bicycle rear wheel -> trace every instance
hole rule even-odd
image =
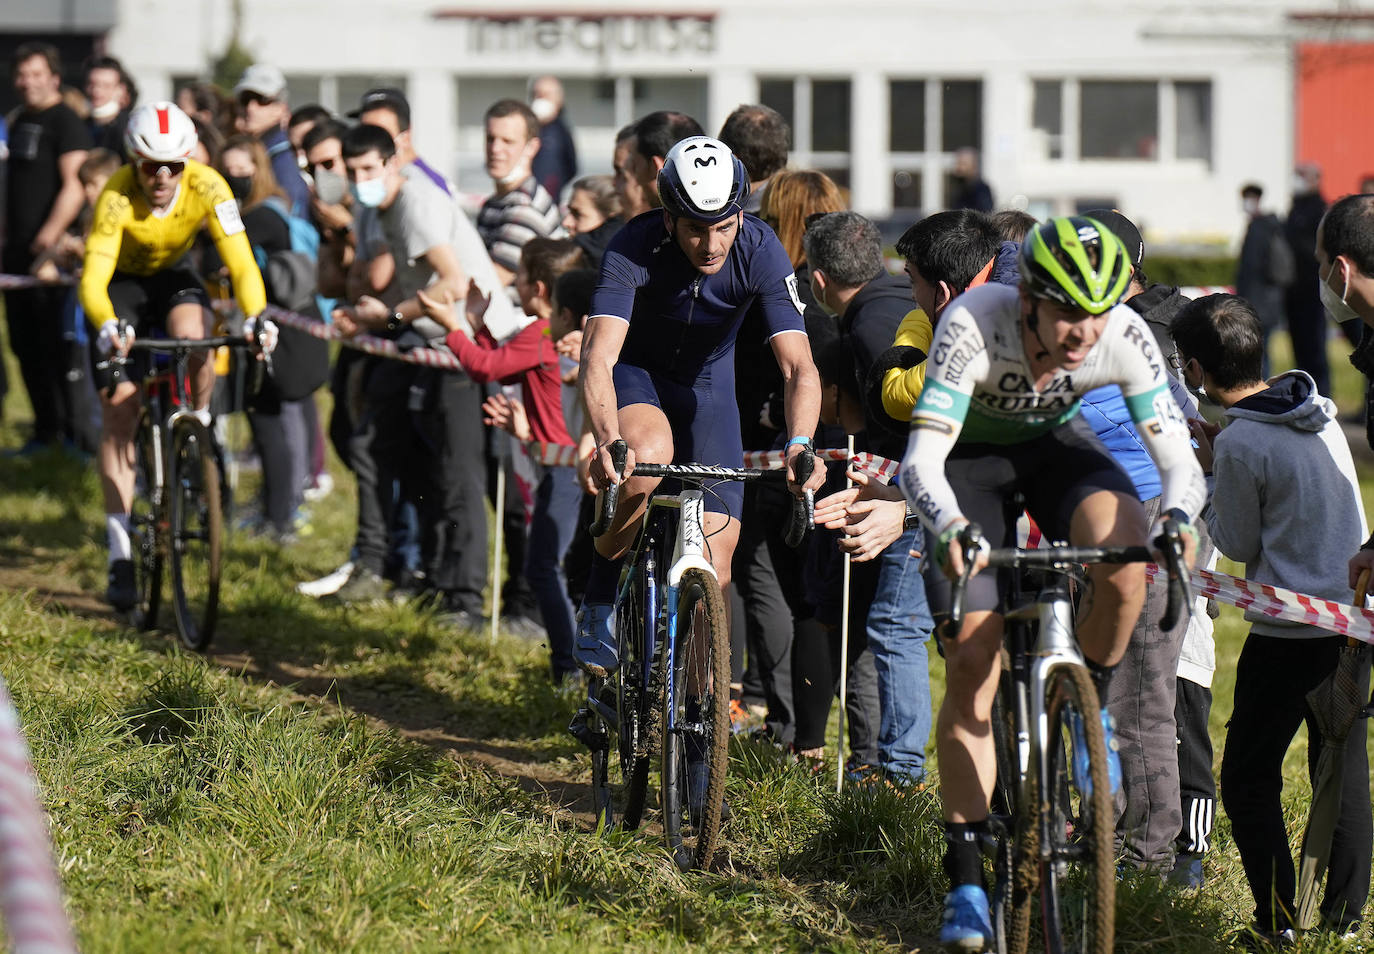
[[[193,417],[181,417],[174,426],[167,492],[171,536],[170,557],[174,608],[179,633],[184,644],[191,649],[204,649],[213,636],[218,610],[220,574],[220,551],[223,521],[220,494],[220,474],[208,429]]]
[[[1113,950],[1115,873],[1113,797],[1109,785],[1105,739],[1097,694],[1085,667],[1064,664],[1051,670],[1046,685],[1047,736],[1045,755],[1049,790],[1038,800],[1045,812],[1041,820],[1042,857],[1040,874],[1042,923],[1047,954],[1105,954]],[[1079,789],[1072,767],[1078,746],[1085,748],[1091,782],[1089,793]]]
[[[720,829],[728,759],[730,654],[727,617],[722,593],[716,579],[702,569],[687,569],[682,578],[679,591],[673,671],[665,698],[662,780],[665,835],[676,862],[682,870],[710,867]]]
[[[163,564],[163,551],[158,536],[158,509],[154,501],[161,477],[159,466],[159,435],[147,410],[141,414],[135,438],[135,486],[130,512],[130,538],[138,603],[133,614],[133,625],[145,631],[155,628],[161,599]]]

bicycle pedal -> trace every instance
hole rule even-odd
[[[588,708],[583,707],[576,712],[569,724],[567,731],[587,748],[593,751],[600,751],[609,749],[609,739],[606,733],[592,728],[589,724],[592,714]]]

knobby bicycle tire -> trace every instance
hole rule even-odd
[[[651,629],[656,625],[656,614],[648,610],[648,587],[651,583],[645,565],[641,563],[634,567],[626,596],[617,607],[615,623],[622,654],[619,675],[617,708],[621,722],[618,749],[624,794],[621,827],[625,830],[635,830],[641,821],[645,804],[652,747],[657,747],[651,738],[659,718],[660,699],[652,691],[652,672],[645,686],[645,665],[653,666],[653,661],[645,658]]]
[[[1044,848],[1040,874],[1042,923],[1046,954],[1107,954],[1113,950],[1115,889],[1113,797],[1109,785],[1106,745],[1097,695],[1087,670],[1080,665],[1062,665],[1052,669],[1046,682],[1046,707],[1049,730],[1045,755],[1050,790],[1039,799],[1043,815],[1040,828]],[[1085,794],[1077,789],[1072,769],[1074,737],[1071,721],[1074,712],[1081,718],[1092,792]]]
[[[1015,686],[1010,671],[1003,671],[992,709],[992,720],[997,769],[993,798],[993,811],[1005,820],[999,826],[994,864],[995,879],[992,910],[996,949],[1001,954],[1024,954],[1028,947],[1031,916],[1038,886],[1039,868],[1038,812],[1033,796],[1030,806],[1019,805],[1019,763],[1013,714]]]
[[[140,629],[146,631],[156,627],[161,598],[164,548],[159,536],[159,509],[154,503],[155,492],[161,476],[157,468],[157,438],[150,415],[145,409],[140,416],[135,439],[135,488],[130,511],[130,538],[135,574],[135,584],[138,600],[133,622]]]
[[[213,637],[218,612],[223,515],[220,496],[220,474],[208,429],[193,417],[181,417],[175,423],[166,489],[170,527],[170,557],[174,607],[179,635],[188,648],[202,650]]]
[[[680,869],[709,868],[719,835],[728,761],[730,652],[726,610],[720,587],[714,577],[699,568],[685,571],[679,587],[677,648],[671,693],[665,693],[665,725],[674,729],[664,733],[662,780],[665,836]],[[689,757],[701,767],[689,772]]]

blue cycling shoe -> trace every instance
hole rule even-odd
[[[594,677],[603,678],[614,672],[618,667],[618,649],[612,627],[613,609],[611,604],[587,603],[580,608],[577,615],[577,629],[573,653],[574,659],[583,671]]]
[[[1087,747],[1080,713],[1073,709],[1070,713],[1070,723],[1073,735],[1073,775],[1075,785],[1085,798],[1091,798],[1092,784]],[[1122,772],[1119,753],[1119,746],[1114,736],[1114,719],[1105,706],[1100,713],[1106,750],[1109,787],[1113,797],[1122,789]]]
[[[940,941],[950,952],[980,952],[989,948],[993,941],[988,898],[985,890],[978,884],[965,884],[953,888],[946,896],[944,915],[940,933]]]

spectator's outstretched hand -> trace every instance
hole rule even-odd
[[[1191,435],[1197,444],[1195,451],[1199,464],[1205,473],[1210,474],[1213,469],[1214,458],[1212,445],[1220,429],[1219,425],[1212,424],[1200,419],[1195,418],[1187,420]]]
[[[525,407],[521,401],[508,398],[503,394],[496,394],[486,399],[482,406],[485,424],[506,430],[519,440],[528,442],[533,437]]]
[[[340,306],[332,310],[331,315],[334,326],[344,338],[353,338],[360,332],[361,328],[355,317],[353,306]]]
[[[418,290],[415,295],[426,315],[450,332],[462,329],[462,325],[453,306],[453,300],[447,293],[439,297],[432,296],[423,290]]]
[[[873,479],[867,472],[850,468],[848,475],[855,485],[819,500],[816,505],[815,524],[843,533],[838,545],[841,551],[850,553],[855,561],[862,562],[876,557],[903,534],[906,508],[900,488]]]
[[[1365,570],[1374,571],[1374,549],[1361,549],[1348,561],[1348,584],[1353,591],[1357,588],[1360,575]]]
[[[476,282],[470,282],[466,298],[466,310],[468,321],[474,333],[478,332],[485,326],[485,316],[491,301],[490,296],[485,294],[478,286]]]

